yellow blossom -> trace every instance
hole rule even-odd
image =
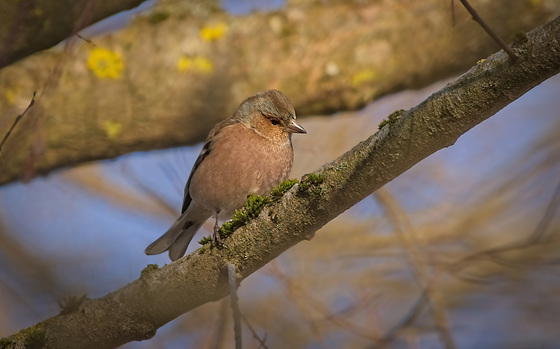
[[[16,98],[17,94],[16,90],[10,87],[7,87],[4,92],[4,96],[6,101],[9,106],[13,106],[16,102]]]
[[[352,84],[355,86],[361,85],[361,84],[375,80],[378,76],[378,73],[374,70],[370,68],[367,68],[360,71],[353,75],[352,80]]]
[[[99,47],[95,47],[95,48],[91,50],[87,63],[88,68],[94,72],[99,78],[107,78],[118,79],[120,75],[123,68],[123,63],[120,54],[114,51]]]
[[[181,57],[177,62],[176,66],[179,71],[184,72],[190,71],[197,72],[205,74],[209,74],[213,72],[214,67],[212,62],[207,58],[199,56],[194,57]]]
[[[205,41],[213,41],[217,40],[223,36],[224,35],[227,28],[226,24],[222,23],[218,23],[220,24],[210,27],[204,27],[200,30],[200,34],[201,38]]]
[[[542,4],[542,0],[531,0],[529,1],[532,6],[536,8],[536,7],[540,7]]]
[[[102,127],[108,137],[108,138],[113,139],[117,138],[120,133],[121,133],[122,126],[123,125],[117,122],[107,120],[102,122]]]
[[[39,6],[35,6],[32,10],[32,14],[36,17],[39,18],[43,16],[43,11]]]

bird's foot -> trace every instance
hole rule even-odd
[[[228,245],[221,239],[219,231],[219,227],[217,230],[215,227],[212,237],[211,247],[226,248],[228,248],[229,249]]]

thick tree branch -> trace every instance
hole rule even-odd
[[[0,184],[20,179],[25,168],[27,174],[44,174],[58,168],[93,160],[110,158],[130,152],[186,145],[201,141],[213,125],[233,112],[240,101],[256,92],[272,88],[280,89],[290,97],[299,115],[326,114],[336,111],[358,109],[380,96],[400,89],[424,86],[441,78],[464,71],[477,61],[495,51],[495,44],[464,11],[457,13],[455,27],[449,25],[449,8],[447,2],[425,2],[413,0],[383,1],[295,1],[279,12],[234,16],[217,10],[199,11],[181,8],[192,2],[170,0],[158,2],[152,13],[139,17],[123,30],[91,39],[96,46],[80,41],[63,53],[58,49],[48,50],[3,69],[0,74],[0,131],[5,130],[27,102],[31,91],[39,90],[36,106],[30,111],[29,120],[20,125],[5,148],[0,166]],[[553,18],[560,10],[560,1],[542,0],[541,2],[513,1],[506,7],[499,1],[482,2],[476,6],[502,37],[509,38],[515,33],[527,31]],[[29,161],[29,149],[33,145],[44,154]],[[116,60],[112,74],[104,75],[101,67],[110,65],[112,57]],[[31,125],[31,120],[40,120],[38,125]]]
[[[205,303],[218,300],[229,293],[225,263],[230,262],[237,266],[239,280],[244,279],[289,248],[304,240],[332,219],[434,152],[452,145],[463,134],[548,78],[560,72],[560,16],[554,20],[528,34],[528,40],[513,47],[520,59],[514,64],[503,51],[496,53],[414,108],[394,114],[390,122],[378,132],[318,171],[323,177],[322,183],[294,187],[277,203],[261,212],[260,216],[234,233],[227,241],[229,249],[215,249],[197,252],[162,268],[146,267],[139,279],[116,291],[98,299],[86,300],[77,312],[55,316],[10,338],[13,342],[7,348],[14,348],[32,337],[41,342],[45,348],[112,348],[129,341],[151,338],[158,328],[182,314]]]

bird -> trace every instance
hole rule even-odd
[[[218,219],[225,220],[230,219],[235,210],[243,206],[249,194],[268,195],[272,189],[289,177],[293,162],[292,134],[307,134],[306,130],[296,122],[296,114],[293,105],[285,94],[277,90],[272,89],[252,96],[243,101],[233,115],[215,125],[208,135],[201,151],[193,166],[185,186],[181,214],[167,231],[144,250],[147,255],[155,255],[167,251],[172,262],[184,256],[190,242],[203,223],[213,216],[215,220],[213,242],[220,244]]]

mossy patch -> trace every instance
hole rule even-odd
[[[390,114],[387,119],[385,119],[380,123],[378,127],[380,131],[384,126],[385,126],[388,124],[393,124],[397,122],[400,118],[404,112],[403,108]]]
[[[322,174],[310,173],[303,176],[302,180],[299,185],[298,190],[300,192],[304,192],[309,191],[312,187],[317,186],[318,186],[323,183],[324,179],[324,177]]]
[[[45,347],[47,339],[45,327],[45,322],[41,322],[29,328],[23,330],[13,335],[8,338],[2,338],[0,341],[0,349],[6,349],[15,345],[23,343],[24,349],[37,349]]]
[[[246,225],[249,221],[257,217],[265,206],[266,204],[270,202],[270,198],[257,195],[253,194],[249,194],[248,198],[244,206],[240,209],[235,211],[231,221],[225,222],[222,226],[219,231],[220,237],[225,238],[229,236],[236,230],[242,226]]]
[[[4,349],[9,348],[7,347],[13,343],[13,340],[9,338],[0,338],[0,349]]]
[[[85,294],[81,296],[75,296],[73,295],[65,297],[62,299],[58,301],[58,303],[61,309],[60,314],[63,315],[69,314],[78,311],[80,306],[84,302],[87,297],[87,295]]]
[[[211,237],[205,237],[198,242],[198,243],[202,245],[204,245],[199,248],[198,253],[200,254],[204,254],[209,248],[211,242]],[[205,241],[205,239],[209,239],[208,238],[210,239],[209,241]]]
[[[383,119],[379,125],[378,124],[378,129],[381,130],[388,122],[385,118],[384,121]]]
[[[239,228],[245,225],[251,220],[257,217],[265,206],[267,204],[272,200],[268,197],[252,194],[248,194],[247,200],[242,208],[238,210],[236,210],[231,220],[223,223],[219,230],[220,238],[226,238]],[[200,245],[206,245],[212,242],[212,236],[202,238],[199,242]]]
[[[202,238],[202,239],[197,242],[201,245],[203,245],[210,244],[212,241],[212,236],[210,235],[211,236],[206,236]]]
[[[159,265],[157,264],[148,264],[141,272],[141,277],[144,277],[153,272],[159,269]]]
[[[9,337],[0,338],[0,349],[6,349],[10,348],[21,347],[21,343],[23,342],[23,348],[28,349],[37,349],[44,348],[46,344],[46,332],[44,326],[46,323],[42,322],[29,328],[23,330]]]
[[[220,238],[226,238],[231,235],[234,231],[247,224],[248,222],[257,217],[265,206],[281,199],[284,194],[291,189],[294,185],[299,182],[295,179],[289,179],[284,181],[271,191],[270,196],[263,196],[252,194],[252,193],[248,195],[247,200],[242,208],[238,210],[236,210],[231,220],[223,223],[219,230]],[[198,252],[204,253],[212,242],[212,236],[205,236],[198,243],[204,247]]]
[[[146,16],[147,21],[151,24],[155,25],[166,20],[170,17],[169,13],[165,11],[155,11]]]
[[[294,179],[288,179],[281,183],[280,185],[273,189],[270,195],[270,199],[274,201],[277,201],[281,199],[285,193],[291,189],[294,185],[298,183],[298,180]]]
[[[514,44],[522,44],[528,41],[528,38],[526,33],[522,31],[519,31],[512,36],[511,41]]]
[[[43,348],[46,343],[46,333],[43,327],[35,326],[37,327],[32,327],[28,333],[27,334],[24,345],[26,349],[36,349]]]

